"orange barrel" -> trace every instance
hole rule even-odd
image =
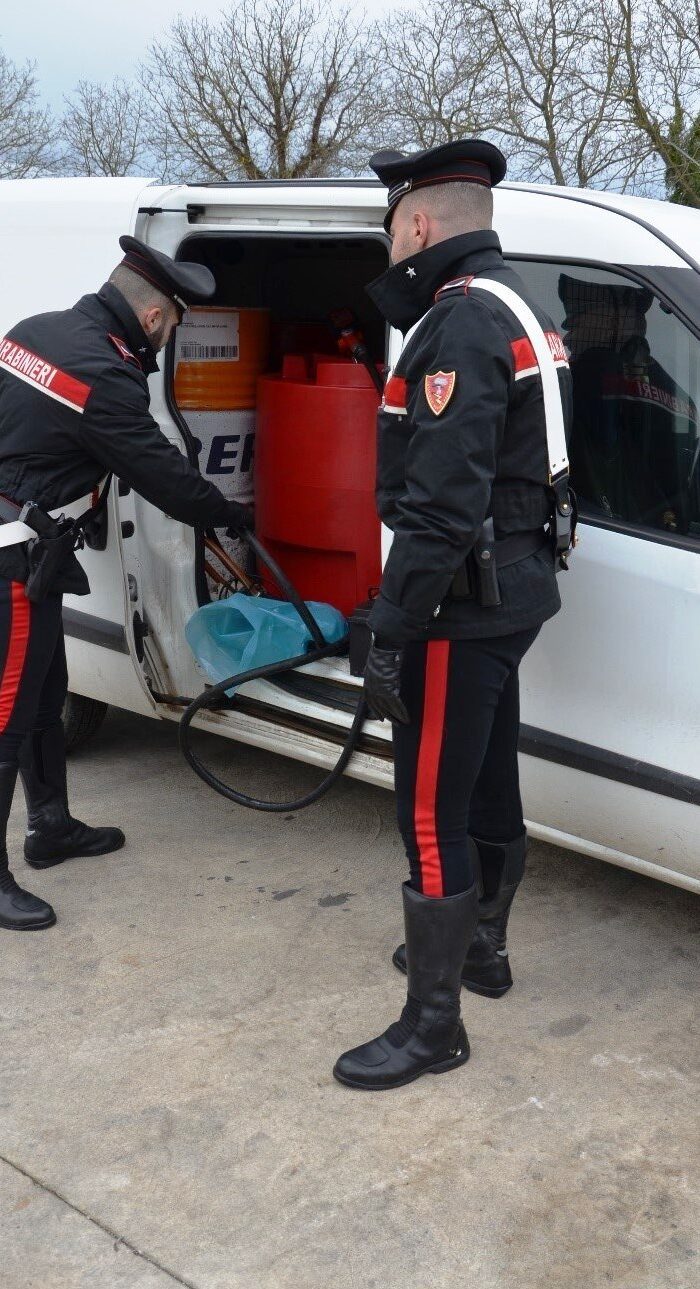
[[[268,368],[270,340],[270,313],[268,309],[198,306],[187,310],[176,332],[174,393],[177,404],[182,410],[209,411],[249,409],[255,407],[257,379]]]

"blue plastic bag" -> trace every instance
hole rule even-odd
[[[237,592],[226,599],[210,603],[197,610],[186,625],[185,634],[190,648],[210,679],[216,683],[255,668],[302,654],[311,648],[313,643],[309,630],[291,603],[270,598],[252,596]],[[331,606],[323,603],[306,602],[309,609],[328,643],[338,643],[349,630],[342,614]]]

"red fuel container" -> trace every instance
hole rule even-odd
[[[317,356],[311,361],[299,355],[286,355],[281,375],[263,376],[258,383],[255,481],[257,534],[304,598],[330,603],[348,616],[379,584],[381,572],[380,524],[375,510],[376,420],[379,396],[366,369],[347,360]],[[279,595],[279,588],[266,576],[267,589]]]

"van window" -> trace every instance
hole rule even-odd
[[[663,305],[651,290],[619,274],[600,268],[573,264],[511,260],[530,294],[549,313],[564,336],[570,359],[574,396],[574,416],[569,452],[573,485],[583,514],[666,533],[700,537],[700,440],[698,436],[698,407],[700,403],[700,341]]]

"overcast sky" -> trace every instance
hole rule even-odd
[[[120,0],[113,4],[99,4],[94,0],[64,0],[59,5],[53,0],[34,0],[29,9],[24,4],[6,5],[0,21],[0,44],[8,56],[18,63],[35,61],[38,81],[43,96],[55,108],[60,108],[63,95],[70,92],[80,79],[99,81],[111,80],[116,74],[129,78],[152,40],[166,30],[177,13],[215,16],[226,4],[219,0]],[[358,8],[376,14],[387,10],[392,0],[368,0]]]

